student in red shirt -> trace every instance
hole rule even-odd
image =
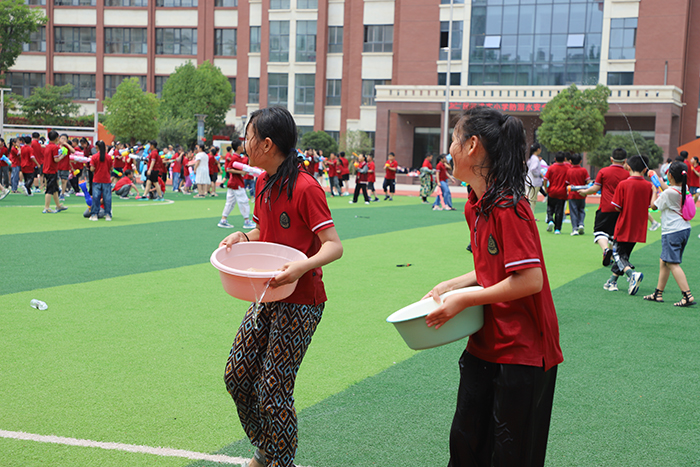
[[[423,204],[428,204],[427,198],[433,193],[436,184],[434,175],[435,171],[431,162],[433,155],[427,154],[423,162],[420,171],[420,179],[421,183],[420,194]]]
[[[363,153],[358,155],[358,160],[355,164],[356,170],[357,168],[355,187],[353,199],[348,204],[353,204],[357,203],[360,191],[363,193],[365,204],[370,204],[370,199],[367,192],[368,172],[369,168]]]
[[[138,189],[133,182],[134,181],[133,172],[130,170],[124,170],[122,178],[117,181],[111,191],[122,199],[128,199],[132,189],[134,190],[137,196],[140,196]]]
[[[165,172],[165,168],[162,159],[159,154],[157,147],[157,141],[154,140],[150,142],[150,151],[147,164],[148,164],[146,173],[147,177],[146,185],[144,189],[144,194],[146,197],[150,193],[151,187],[155,187],[157,195],[156,201],[163,201],[163,193],[157,179],[160,177],[161,171]]]
[[[90,170],[94,173],[93,180],[92,205],[91,214],[89,220],[93,221],[97,221],[101,203],[104,202],[105,221],[112,221],[112,188],[111,183],[112,157],[107,154],[105,143],[100,140],[95,143],[98,149],[98,153],[92,156],[90,160]]]
[[[604,285],[604,289],[610,291],[618,291],[617,280],[623,274],[628,277],[628,295],[635,295],[643,278],[643,274],[634,270],[634,266],[629,262],[629,258],[636,243],[645,243],[647,231],[646,227],[649,207],[653,196],[653,185],[644,179],[648,166],[649,161],[647,157],[636,155],[627,159],[626,166],[630,176],[619,183],[613,197],[612,204],[620,213],[616,223],[614,234],[612,275]]]
[[[244,219],[243,229],[251,229],[256,227],[254,223],[249,219],[250,215],[250,211],[249,200],[246,194],[245,186],[243,178],[244,171],[236,169],[232,166],[235,162],[244,163],[242,158],[239,154],[231,153],[227,153],[224,169],[228,175],[226,203],[218,227],[225,228],[233,228],[234,226],[228,222],[227,218],[235,205],[238,204],[239,210]]]
[[[23,139],[25,144],[20,148],[20,158],[21,170],[23,177],[25,190],[27,196],[33,196],[32,190],[32,186],[34,182],[35,172],[39,165],[39,164],[34,155],[34,152],[31,146],[32,138],[28,136],[24,136]]]
[[[581,195],[576,191],[568,191],[569,207],[571,218],[572,231],[571,236],[584,235],[585,209],[585,197]],[[580,165],[582,160],[581,154],[575,153],[570,156],[571,166],[567,171],[566,180],[567,185],[581,186],[587,184],[590,178],[588,171]]]
[[[376,195],[374,184],[376,181],[376,166],[374,162],[372,153],[367,155],[368,175],[368,180],[367,187],[368,191],[371,195],[370,198],[373,197],[372,201],[376,202],[380,201]]]
[[[13,193],[19,193],[18,189],[21,170],[21,163],[20,152],[19,137],[10,139],[8,146],[9,152],[9,157],[11,161],[12,168],[11,179],[11,185]]]
[[[334,192],[337,192],[337,196],[341,196],[342,194],[340,186],[339,177],[343,177],[339,174],[342,170],[342,165],[338,159],[337,155],[335,153],[331,152],[328,159],[325,162],[328,171],[328,175],[330,186],[330,194],[332,197],[336,196]]]
[[[45,205],[43,213],[52,213],[64,211],[68,208],[61,204],[59,197],[58,174],[57,175],[59,161],[66,156],[59,155],[59,150],[58,143],[59,135],[54,129],[48,133],[49,143],[44,149],[44,162],[43,171],[46,185],[45,194]],[[52,196],[57,210],[54,211],[50,209],[50,201]]]
[[[451,192],[449,186],[449,179],[448,170],[452,168],[446,160],[445,155],[438,155],[436,169],[437,177],[445,210],[453,210]],[[434,210],[441,210],[443,209],[441,205],[440,196],[437,196],[432,208]]]
[[[300,168],[295,146],[298,131],[291,115],[285,108],[273,107],[253,111],[246,127],[246,153],[250,158],[250,164],[267,172],[258,177],[254,216],[257,228],[245,233],[241,231],[229,235],[220,244],[229,247],[237,242],[262,241],[284,244],[304,252],[309,259],[286,264],[269,285],[275,287],[298,280],[296,290],[283,301],[263,303],[248,310],[238,331],[225,368],[225,384],[237,407],[240,420],[245,432],[257,449],[249,467],[279,466],[292,467],[297,446],[297,420],[294,405],[294,384],[298,369],[321,317],[326,298],[321,267],[342,257],[343,248],[333,222],[324,191],[312,176]],[[285,350],[280,352],[272,351],[280,346]]]
[[[567,197],[567,183],[566,183],[568,167],[564,162],[567,155],[563,152],[557,152],[555,156],[555,163],[549,167],[544,177],[547,182],[546,186],[547,194],[547,231],[551,233],[553,229],[555,234],[560,234],[563,221],[565,204]]]
[[[344,196],[349,196],[349,174],[350,176],[349,167],[349,161],[345,156],[345,152],[340,151],[339,155],[339,159],[341,164],[341,169],[339,174],[342,194]]]
[[[687,151],[681,151],[680,155],[686,159],[685,162],[689,170],[687,172],[687,185],[689,193],[693,195],[693,199],[697,202],[698,196],[698,192],[700,189],[700,160],[696,157],[688,157]]]
[[[385,164],[385,173],[383,185],[383,190],[385,194],[384,200],[388,200],[392,201],[395,193],[395,183],[396,175],[398,167],[398,163],[395,159],[395,155],[393,152],[389,152],[387,161]]]
[[[39,164],[35,172],[35,179],[38,179],[39,183],[40,189],[44,189],[45,185],[45,180],[43,172],[44,156],[44,149],[39,141],[40,135],[38,132],[33,132],[32,135],[31,147],[33,151],[35,158]]]
[[[596,212],[594,228],[594,242],[598,244],[603,252],[603,259],[602,264],[606,267],[610,265],[613,251],[610,246],[614,236],[615,228],[619,213],[616,208],[612,205],[612,200],[618,185],[622,180],[628,178],[629,174],[624,166],[627,156],[627,152],[622,148],[618,148],[612,151],[611,165],[600,170],[597,175],[594,185],[590,188],[578,191],[579,194],[584,196],[596,193],[601,190],[599,206]]]
[[[211,182],[209,189],[209,193],[211,197],[217,197],[218,195],[216,192],[216,185],[218,178],[220,171],[221,173],[219,162],[217,159],[219,148],[215,146],[210,148],[208,158],[209,174]]]
[[[455,127],[450,149],[454,162],[454,176],[472,186],[464,214],[470,229],[475,271],[438,284],[427,296],[442,304],[426,317],[427,326],[439,327],[467,307],[479,305],[484,306],[484,326],[471,336],[459,363],[461,376],[456,410],[450,433],[450,466],[492,465],[533,467],[544,465],[548,433],[558,364],[563,361],[559,340],[558,322],[549,285],[538,231],[530,205],[525,195],[526,157],[525,132],[521,120],[488,107],[478,106],[463,112]],[[483,289],[455,294],[443,300],[439,296],[449,290],[481,285]]]

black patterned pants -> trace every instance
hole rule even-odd
[[[292,467],[297,447],[297,421],[293,393],[297,372],[322,315],[324,305],[303,305],[280,302],[264,303],[257,318],[257,330],[255,315],[252,305],[248,310],[237,332],[225,369],[225,384],[236,405],[240,421],[252,444],[265,451],[269,467]]]

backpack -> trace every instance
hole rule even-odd
[[[693,197],[690,193],[686,193],[686,197],[680,212],[681,217],[686,221],[689,221],[693,219],[696,213],[696,206]],[[677,191],[681,194],[680,191],[676,190]]]

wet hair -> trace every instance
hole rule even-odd
[[[613,150],[612,155],[612,159],[616,161],[622,161],[626,159],[627,157],[627,152],[625,149],[621,148],[617,148]]]
[[[537,141],[530,146],[530,155],[532,155],[536,152],[541,149],[541,146]]]
[[[525,131],[522,122],[519,118],[503,114],[499,111],[489,107],[477,106],[462,112],[455,127],[455,132],[459,135],[460,143],[464,145],[471,136],[477,136],[486,153],[484,166],[476,168],[486,170],[485,180],[487,188],[482,198],[480,213],[488,217],[491,210],[495,207],[505,208],[512,207],[517,211],[517,206],[525,191],[525,177],[527,172]]]
[[[59,136],[58,132],[54,131],[56,130],[51,130],[50,132],[49,130],[48,137],[49,141],[55,141]]]
[[[684,163],[679,161],[675,161],[671,163],[669,168],[668,173],[675,181],[681,183],[681,207],[683,207],[686,198],[687,182],[687,176],[688,166]]]
[[[555,161],[560,163],[565,161],[566,157],[566,153],[561,151],[560,151],[555,154]]]
[[[684,150],[685,151],[681,151],[679,155],[681,157],[684,159],[687,159],[689,154],[688,153],[688,152]]]
[[[572,153],[570,156],[570,160],[573,165],[577,165],[581,163],[582,159],[582,158],[581,154],[577,153]]]
[[[100,154],[100,162],[104,162],[106,154],[106,149],[104,141],[100,140],[98,140],[95,144],[95,145],[98,149]]]
[[[280,107],[270,107],[257,110],[252,113],[246,127],[246,133],[249,126],[258,140],[262,141],[269,138],[285,157],[274,175],[271,175],[258,195],[262,198],[265,193],[272,190],[273,186],[278,185],[277,199],[281,194],[286,183],[287,199],[291,200],[300,169],[300,160],[296,149],[297,133],[297,126],[291,114],[287,109]]]
[[[627,164],[630,168],[632,170],[636,172],[642,172],[646,169],[648,169],[649,160],[647,156],[639,155],[635,155],[627,159]]]

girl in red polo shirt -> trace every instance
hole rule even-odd
[[[475,107],[464,112],[455,127],[450,152],[454,161],[454,176],[473,187],[464,212],[470,231],[475,270],[437,285],[426,297],[433,297],[441,306],[426,317],[427,325],[438,328],[466,307],[484,305],[484,327],[469,338],[468,345],[459,362],[461,375],[457,406],[450,434],[450,467],[503,465],[542,466],[544,462],[557,368],[563,360],[559,342],[558,323],[546,272],[538,231],[525,193],[526,157],[525,134],[521,120],[487,107]],[[453,295],[441,302],[440,295],[450,290],[481,285],[483,290]]]
[[[111,210],[112,200],[111,172],[112,168],[112,156],[107,154],[105,143],[100,140],[95,143],[99,153],[92,156],[90,162],[90,169],[93,173],[93,185],[91,215],[89,220],[93,221],[97,221],[101,202],[104,202],[105,221],[112,221],[112,214]]]
[[[253,112],[247,125],[245,148],[251,164],[266,171],[257,180],[254,219],[257,227],[247,233],[235,232],[224,239],[220,245],[230,246],[237,242],[262,241],[283,244],[304,252],[309,259],[286,264],[269,285],[275,287],[299,280],[295,291],[282,302],[263,303],[257,317],[251,305],[237,333],[225,368],[225,384],[236,405],[241,423],[252,444],[258,448],[249,467],[292,467],[297,445],[297,426],[293,392],[297,372],[323,311],[326,299],[321,267],[341,257],[343,249],[331,217],[324,190],[311,174],[301,169],[296,150],[297,126],[288,110],[274,106]]]

